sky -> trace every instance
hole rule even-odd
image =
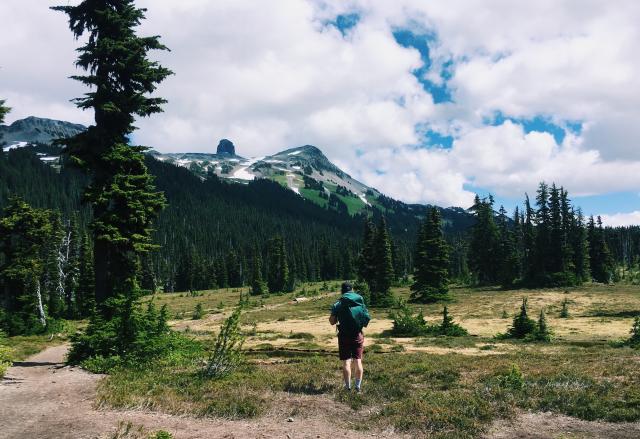
[[[640,25],[640,1],[538,0],[534,2],[499,0],[138,0],[137,5],[148,8],[147,19],[138,30],[141,35],[159,35],[171,51],[151,55],[176,73],[160,86],[157,94],[170,100],[163,114],[137,121],[136,142],[163,152],[213,152],[220,138],[232,139],[240,156],[259,156],[306,144],[316,145],[337,165],[362,182],[405,202],[470,207],[475,193],[492,195],[510,211],[523,200],[525,192],[533,196],[540,180],[563,186],[586,214],[602,215],[606,225],[640,224]],[[0,5],[0,95],[13,109],[6,122],[32,115],[89,124],[93,114],[76,109],[69,100],[87,91],[72,79],[78,42],[73,39],[63,14],[48,10],[49,5],[78,3],[72,0],[1,0]]]

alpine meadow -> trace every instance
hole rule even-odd
[[[187,438],[640,438],[640,188],[638,54],[640,6],[632,1],[506,3],[492,0],[479,5],[461,1],[217,0],[74,0],[58,6],[34,0],[7,0],[1,5],[0,126],[0,438],[182,439]]]

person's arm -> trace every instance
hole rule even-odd
[[[335,325],[337,323],[337,319],[336,315],[332,314],[331,314],[329,318],[329,321],[331,325]]]

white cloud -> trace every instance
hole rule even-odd
[[[177,74],[160,85],[159,94],[170,99],[164,114],[139,121],[135,140],[163,151],[212,151],[221,137],[233,139],[241,155],[262,155],[301,144],[315,144],[354,176],[392,196],[407,201],[469,206],[473,195],[465,188],[472,184],[511,198],[534,190],[539,180],[555,181],[579,196],[634,190],[640,185],[640,107],[639,2],[621,0],[614,6],[602,0],[514,2],[507,1],[341,0],[209,0],[138,0],[148,11],[141,33],[158,34],[173,51],[154,55]],[[67,100],[86,92],[80,85],[66,78],[73,73],[74,43],[63,14],[47,10],[56,0],[6,0],[0,3],[0,16],[8,17],[0,31],[0,96],[9,98],[13,119],[33,114],[89,123],[92,115],[75,110]],[[443,84],[437,73],[445,63],[453,61],[449,86],[454,102],[436,105],[412,73],[423,64],[417,50],[402,47],[393,39],[392,30],[401,27],[436,36],[429,44],[433,64],[427,78]],[[583,121],[582,133],[568,136],[558,145],[549,133],[527,132],[511,121],[495,127],[483,124],[496,111],[518,119],[543,115],[561,126],[568,121]],[[420,125],[454,137],[452,150],[420,148]],[[325,23],[339,13],[360,13],[360,22],[345,35]]]
[[[614,227],[622,226],[639,225],[640,223],[640,211],[635,211],[627,213],[605,214],[600,215],[604,225]]]

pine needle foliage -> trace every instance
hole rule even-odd
[[[206,377],[217,379],[228,375],[238,368],[242,364],[243,360],[242,348],[245,338],[241,331],[240,320],[242,310],[242,306],[239,305],[227,319],[222,324],[220,332],[216,338],[214,348],[209,358],[203,373]]]
[[[546,342],[550,342],[552,338],[552,334],[551,330],[548,325],[545,314],[544,310],[541,310],[539,316],[538,322],[532,338],[536,341]]]
[[[432,208],[421,227],[416,245],[414,279],[414,283],[411,287],[411,297],[412,301],[423,303],[430,303],[451,300],[448,293],[449,273],[449,250],[441,229],[441,218],[437,208]]]
[[[442,322],[439,328],[439,334],[453,337],[464,336],[468,335],[468,331],[455,322],[448,312],[447,305],[443,309],[443,317]]]
[[[140,256],[154,248],[152,241],[152,222],[164,205],[164,196],[155,190],[154,182],[145,165],[143,151],[147,148],[129,145],[130,136],[135,129],[134,122],[136,117],[145,117],[162,111],[163,98],[147,96],[172,72],[147,58],[150,50],[166,50],[157,37],[138,37],[136,29],[145,17],[145,9],[136,8],[134,0],[85,0],[74,6],[58,6],[51,9],[68,14],[70,30],[77,39],[86,38],[86,43],[77,50],[79,54],[76,65],[88,73],[72,77],[92,90],[74,101],[79,108],[94,110],[96,124],[74,137],[60,141],[72,163],[85,170],[92,179],[84,194],[85,201],[90,202],[93,212],[93,223],[96,297],[98,309],[106,319],[112,318],[113,308],[102,306],[108,299],[120,295],[131,295],[137,288],[136,276],[139,270]]]
[[[514,317],[512,326],[508,329],[507,336],[513,338],[523,339],[529,335],[534,333],[536,329],[536,322],[528,317],[528,311],[527,298],[523,298],[523,299],[519,314]]]
[[[631,336],[628,341],[629,345],[635,348],[640,348],[640,316],[636,316],[631,330],[631,332],[630,330]]]

